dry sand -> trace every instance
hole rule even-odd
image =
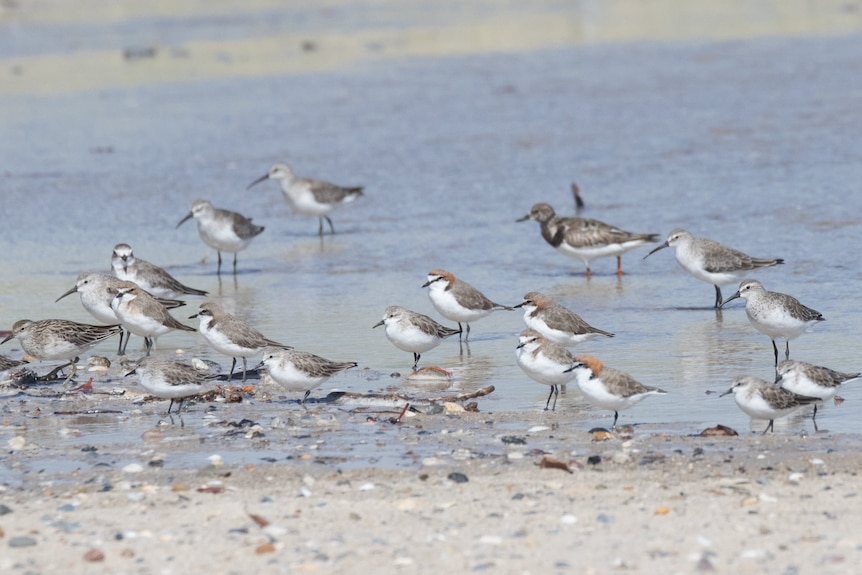
[[[855,528],[860,509],[858,436],[773,434],[712,438],[657,433],[643,426],[625,429],[616,437],[599,442],[568,415],[557,413],[445,413],[407,417],[395,424],[328,404],[267,421],[268,402],[213,407],[198,403],[184,416],[185,425],[154,425],[166,403],[147,403],[128,414],[127,425],[145,424],[131,445],[98,446],[99,464],[85,464],[93,447],[69,450],[68,457],[82,461],[73,471],[39,471],[32,462],[58,456],[45,439],[28,440],[26,430],[34,418],[49,417],[45,408],[34,414],[34,401],[6,401],[5,463],[13,478],[0,494],[6,513],[0,516],[0,573],[398,573],[405,572],[586,573],[629,572],[652,573],[855,573],[862,562],[862,536]],[[257,410],[261,428],[217,441],[205,436],[222,415],[241,416],[244,408]],[[212,452],[241,453],[243,449],[270,450],[277,462],[199,464]],[[376,450],[402,453],[382,467],[366,456]],[[178,438],[200,443],[201,458],[190,457]],[[568,465],[572,472],[539,465],[546,455]],[[350,456],[356,442],[368,447],[362,458]],[[129,399],[107,399],[129,412]]]

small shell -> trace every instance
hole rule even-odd
[[[106,371],[110,368],[111,364],[110,360],[108,358],[101,356],[93,356],[88,359],[87,364],[87,372],[99,372]]]

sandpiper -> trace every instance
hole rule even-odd
[[[723,303],[720,286],[741,281],[751,271],[784,263],[784,259],[754,258],[744,253],[709,239],[693,237],[688,231],[678,228],[671,231],[665,242],[648,253],[644,259],[656,252],[667,247],[674,248],[675,257],[679,265],[695,278],[713,285],[715,289],[715,309],[720,308]]]
[[[146,355],[149,356],[155,340],[160,336],[176,329],[193,332],[197,330],[179,322],[170,314],[165,306],[161,304],[151,295],[139,287],[119,287],[112,303],[112,308],[121,322],[123,327],[133,334],[141,336],[145,339]]]
[[[566,348],[543,337],[538,331],[529,328],[522,331],[519,335],[519,343],[516,348],[516,359],[519,366],[529,377],[540,383],[551,387],[544,410],[547,410],[553,395],[554,403],[550,410],[554,410],[559,393],[559,388],[574,379],[575,375],[566,370],[575,362],[574,357]]]
[[[429,297],[436,310],[447,319],[458,322],[459,330],[463,321],[466,325],[465,341],[469,338],[471,321],[475,321],[484,317],[497,310],[512,310],[513,308],[491,301],[481,292],[468,283],[454,277],[451,273],[439,269],[435,269],[428,273],[427,280],[421,287],[429,287]]]
[[[632,249],[658,240],[658,234],[642,234],[627,232],[598,220],[575,217],[557,217],[553,208],[544,202],[533,205],[529,213],[515,221],[536,220],[540,225],[542,235],[546,242],[563,254],[582,260],[586,267],[586,276],[591,277],[590,263],[595,259],[603,257],[617,257],[617,275],[622,275],[621,262],[621,255]]]
[[[334,234],[334,227],[328,214],[337,208],[352,202],[363,195],[363,187],[343,187],[324,181],[299,177],[295,175],[290,166],[284,163],[275,163],[268,172],[248,185],[248,189],[259,183],[269,179],[279,180],[285,198],[294,212],[304,215],[319,217],[319,235],[323,236],[323,220],[327,220],[332,234]]]
[[[122,328],[118,325],[100,326],[80,323],[61,319],[50,319],[33,321],[26,318],[15,322],[10,333],[0,344],[5,343],[13,338],[17,338],[26,354],[40,360],[66,360],[70,362],[56,368],[46,377],[51,378],[64,367],[71,367],[70,373],[63,382],[64,386],[74,377],[80,355],[102,341],[122,333]]]
[[[779,363],[775,383],[796,394],[811,397],[816,397],[823,401],[834,398],[840,386],[860,377],[862,373],[845,373],[836,371],[829,368],[795,360],[784,360]],[[814,408],[814,418],[818,410],[816,402]]]
[[[778,365],[778,350],[775,340],[781,338],[786,340],[785,359],[789,359],[789,341],[802,335],[808,328],[821,321],[826,321],[821,313],[802,305],[796,298],[782,293],[767,291],[758,280],[746,279],[740,283],[738,291],[724,301],[720,307],[724,307],[728,302],[740,297],[746,300],[745,308],[746,314],[751,324],[758,330],[771,338],[774,350],[776,370]]]
[[[99,321],[108,324],[116,324],[121,322],[111,307],[111,301],[115,298],[118,287],[136,287],[135,283],[119,279],[114,276],[99,272],[83,272],[77,278],[76,285],[56,299],[55,303],[73,293],[78,293],[84,308]],[[183,306],[186,302],[162,298],[156,298],[160,303],[169,309]],[[118,355],[123,355],[125,351],[124,340],[126,344],[131,333],[127,332],[125,334],[121,333],[118,349]]]
[[[253,224],[252,220],[236,212],[214,207],[208,200],[200,199],[194,201],[188,214],[177,224],[176,229],[189,219],[194,218],[196,222],[199,235],[202,241],[210,247],[217,250],[218,257],[217,274],[220,274],[221,262],[221,251],[233,252],[233,273],[236,274],[237,253],[243,250],[248,246],[252,239],[264,231],[264,227]]]
[[[135,257],[129,244],[121,243],[115,246],[112,255],[112,266],[114,275],[120,279],[134,282],[141,288],[155,297],[162,298],[176,299],[185,295],[195,295],[206,296],[208,292],[185,286],[163,269],[144,260]]]
[[[383,319],[371,327],[385,326],[385,333],[388,340],[399,349],[413,353],[414,359],[413,369],[416,370],[421,353],[428,351],[438,346],[444,338],[460,333],[460,330],[449,328],[440,324],[428,316],[412,311],[400,306],[390,306],[385,309]]]
[[[169,416],[175,400],[178,400],[177,414],[181,410],[183,402],[186,398],[200,394],[206,391],[202,384],[218,378],[217,374],[200,370],[180,361],[153,357],[144,357],[138,361],[136,366],[125,375],[127,376],[137,374],[141,385],[145,390],[159,398],[171,400],[167,412]]]
[[[257,369],[265,367],[273,380],[288,391],[305,392],[299,403],[304,403],[310,394],[311,390],[319,386],[334,375],[358,365],[356,362],[341,362],[331,361],[311,353],[278,347],[270,347],[263,350],[263,358]]]
[[[665,394],[664,390],[654,387],[643,385],[624,372],[606,366],[598,359],[591,356],[580,356],[575,358],[575,362],[567,371],[575,373],[577,386],[589,402],[596,406],[614,411],[614,419],[612,427],[616,426],[619,411],[629,408],[638,403],[650,395]]]
[[[769,423],[763,433],[773,430],[774,419],[784,416],[805,405],[819,401],[819,398],[800,395],[773,383],[751,376],[743,375],[735,378],[730,389],[720,395],[720,398],[732,393],[736,403],[740,409],[751,417],[759,419],[768,419]]]
[[[527,326],[539,332],[546,338],[558,344],[569,347],[576,345],[600,335],[606,337],[614,337],[614,334],[591,326],[579,316],[540,292],[529,292],[524,297],[524,301],[514,307],[519,308],[524,307],[524,321]]]
[[[237,357],[241,357],[243,364],[242,381],[246,381],[247,358],[259,354],[267,347],[287,349],[292,348],[268,338],[257,330],[239,318],[227,312],[218,304],[214,302],[202,302],[197,313],[188,318],[200,318],[199,332],[216,351],[233,358],[228,380],[232,377],[236,365]]]

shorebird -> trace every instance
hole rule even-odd
[[[195,295],[206,296],[208,292],[185,286],[163,269],[144,260],[135,257],[129,244],[121,243],[115,246],[112,255],[112,267],[114,275],[120,279],[134,282],[142,289],[155,297],[161,298],[176,299],[185,295]]]
[[[589,402],[596,406],[614,411],[614,419],[612,427],[616,426],[619,411],[631,407],[651,395],[665,394],[665,390],[644,385],[634,379],[630,375],[615,369],[604,366],[602,362],[595,357],[587,356],[580,356],[575,358],[575,362],[567,371],[575,373],[577,386]]]
[[[547,412],[552,395],[555,399],[551,410],[554,410],[559,393],[559,387],[565,385],[575,377],[574,373],[569,373],[567,369],[574,363],[574,356],[564,347],[546,339],[538,332],[532,329],[524,329],[519,336],[519,343],[516,348],[516,360],[520,368],[531,378],[539,383],[551,386],[545,408]]]
[[[693,237],[688,231],[677,228],[670,232],[666,241],[648,253],[644,259],[656,252],[667,247],[674,248],[675,257],[679,265],[695,278],[713,285],[716,297],[714,306],[717,310],[723,304],[720,286],[741,281],[751,271],[784,263],[783,259],[754,258],[744,253],[709,239]]]
[[[55,303],[73,293],[78,293],[83,307],[97,320],[106,324],[114,324],[121,323],[111,306],[111,301],[115,298],[118,287],[136,287],[137,283],[121,280],[114,276],[99,272],[83,272],[77,278],[76,285],[56,299]],[[185,305],[184,301],[161,298],[155,298],[167,308],[171,309]],[[124,340],[127,345],[130,332],[120,333],[120,339],[118,349],[118,355],[123,355],[125,351]]]
[[[640,234],[627,232],[598,220],[575,217],[558,217],[552,207],[544,202],[533,205],[529,213],[515,221],[536,220],[540,225],[541,233],[546,242],[564,254],[581,260],[586,265],[586,277],[592,276],[590,265],[592,260],[603,257],[617,257],[617,275],[622,275],[621,262],[621,255],[634,248],[657,241],[658,234]]]
[[[273,348],[290,349],[291,347],[269,339],[241,319],[227,312],[218,304],[214,302],[204,302],[200,305],[198,313],[191,315],[189,319],[200,318],[199,332],[216,351],[233,358],[228,380],[232,377],[238,357],[242,357],[243,367],[242,381],[246,382],[247,358],[260,353],[266,348]]]
[[[524,301],[513,307],[518,308],[524,307],[524,322],[528,327],[537,331],[546,338],[561,345],[570,347],[589,340],[599,335],[606,337],[614,337],[614,334],[591,326],[578,315],[539,292],[529,292],[524,297]]]
[[[383,319],[371,327],[385,326],[385,333],[388,340],[399,349],[413,353],[414,359],[413,369],[416,370],[421,354],[438,346],[444,338],[460,333],[460,330],[449,328],[438,323],[430,317],[407,309],[400,306],[390,306],[385,309]]]
[[[179,414],[185,399],[205,392],[203,384],[218,378],[217,374],[199,370],[180,361],[153,357],[144,357],[138,361],[136,366],[126,376],[137,374],[142,387],[151,394],[162,399],[171,399],[167,413],[169,415],[174,402],[178,400],[178,407],[176,411]]]
[[[296,176],[290,167],[284,163],[275,163],[268,172],[248,185],[247,190],[259,183],[269,179],[279,180],[284,197],[295,213],[311,216],[317,216],[319,220],[319,235],[323,236],[323,220],[327,220],[332,234],[334,234],[334,227],[328,214],[337,208],[352,202],[363,195],[363,187],[343,187],[324,181],[300,177]]]
[[[737,376],[733,381],[732,388],[721,394],[720,398],[733,393],[736,404],[740,409],[751,417],[761,419],[768,419],[769,423],[763,433],[773,430],[774,419],[784,416],[805,405],[819,401],[819,398],[799,395],[780,386],[752,376]]]
[[[176,229],[189,219],[194,218],[196,222],[199,235],[202,241],[210,247],[217,250],[218,257],[217,274],[219,274],[222,262],[221,251],[233,252],[233,273],[236,274],[237,252],[244,250],[248,246],[252,239],[264,231],[264,227],[253,224],[252,220],[236,212],[214,207],[208,200],[198,199],[193,202],[190,212],[177,224]]]
[[[750,323],[759,331],[770,337],[774,350],[776,370],[778,366],[778,350],[775,340],[783,337],[786,342],[785,359],[789,359],[789,341],[800,336],[810,327],[817,323],[825,320],[821,313],[802,305],[796,298],[782,293],[767,291],[758,280],[746,279],[740,283],[738,291],[721,304],[722,308],[729,302],[737,298],[745,299],[745,310]]]
[[[818,398],[824,401],[835,397],[840,385],[859,378],[862,373],[842,373],[829,368],[795,360],[783,360],[778,365],[775,383],[788,390],[799,395]],[[814,403],[814,417],[816,418],[818,404]]]
[[[126,330],[145,339],[146,355],[149,356],[155,340],[160,336],[176,329],[193,332],[197,330],[179,322],[169,313],[167,309],[148,293],[139,287],[119,287],[115,297],[112,301],[112,308]]]
[[[5,343],[13,338],[17,338],[26,354],[40,360],[67,360],[69,363],[60,366],[51,371],[45,378],[51,379],[64,367],[71,367],[70,373],[63,382],[64,387],[76,374],[79,356],[100,342],[121,333],[123,329],[118,325],[100,326],[80,323],[61,319],[50,319],[35,321],[23,319],[15,322],[10,333],[0,344]]]
[[[299,403],[303,404],[310,394],[311,390],[319,386],[335,374],[357,366],[357,362],[337,362],[326,359],[311,353],[278,347],[268,347],[263,352],[263,358],[257,369],[265,367],[274,381],[289,391],[305,392]]]
[[[428,294],[433,306],[444,318],[458,322],[459,329],[462,329],[462,322],[466,324],[465,342],[470,336],[470,321],[476,321],[497,310],[512,310],[513,308],[491,301],[481,292],[468,283],[454,277],[451,273],[439,269],[435,269],[428,273],[427,280],[421,287],[429,287]]]

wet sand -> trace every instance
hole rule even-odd
[[[136,414],[126,397],[97,402],[100,409],[118,408],[146,421],[148,428],[134,445],[93,447],[83,435],[67,453],[74,466],[57,473],[32,467],[50,448],[49,440],[4,446],[12,468],[21,471],[18,485],[1,488],[0,501],[11,511],[0,517],[4,550],[0,558],[3,573],[88,573],[411,572],[602,573],[614,570],[655,573],[727,572],[742,573],[850,573],[858,565],[862,539],[854,526],[861,509],[857,472],[861,459],[855,436],[760,434],[715,438],[655,433],[647,426],[622,427],[614,437],[598,442],[579,422],[555,413],[447,413],[408,416],[393,424],[386,415],[352,411],[349,405],[317,405],[304,412],[295,404],[279,402],[280,418],[232,431],[220,422],[237,415],[228,406],[197,403],[183,417],[185,426],[158,423],[167,403],[143,403]],[[395,443],[403,456],[395,467],[357,466],[326,447],[367,444],[367,455]],[[231,464],[226,449],[266,450],[272,457]],[[25,399],[26,425],[49,415]],[[195,458],[177,448],[184,441],[197,445]],[[548,456],[568,467],[570,471],[540,464]],[[7,404],[5,424],[16,419]],[[218,440],[203,429],[217,429]]]

